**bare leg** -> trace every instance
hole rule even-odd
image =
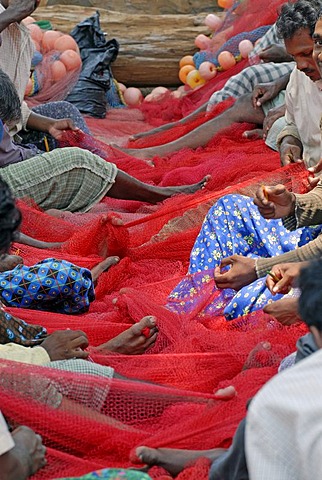
[[[209,102],[206,102],[191,113],[178,121],[166,124],[148,131],[132,135],[130,138],[134,140],[137,139],[149,136],[171,129],[176,126],[184,124],[198,116],[199,113],[206,111],[208,103]]]
[[[99,276],[110,268],[118,263],[120,259],[116,256],[111,256],[113,257],[108,257],[103,261],[96,265],[91,269],[92,279],[94,283],[96,282]]]
[[[156,156],[164,156],[182,149],[183,148],[195,148],[206,145],[213,137],[218,132],[234,123],[252,123],[262,125],[265,117],[262,108],[254,108],[252,105],[251,94],[246,94],[238,99],[235,104],[220,115],[199,126],[195,129],[178,139],[169,143],[159,146],[141,149],[119,149],[126,153],[135,157],[145,159],[150,159]]]
[[[151,316],[148,316],[143,318],[137,323],[114,338],[99,346],[93,349],[97,351],[113,351],[122,354],[135,355],[144,353],[149,348],[153,346],[157,339],[158,331],[155,317]]]
[[[128,200],[134,200],[151,203],[158,203],[174,195],[182,193],[191,194],[203,188],[209,180],[210,176],[204,177],[200,182],[191,185],[167,187],[159,187],[146,184],[140,181],[120,170],[118,171],[115,182],[111,189],[108,192],[108,196],[114,198]]]
[[[12,270],[19,264],[23,264],[23,260],[21,256],[17,255],[10,255],[6,254],[0,258],[0,272],[4,272]]]
[[[163,448],[155,449],[143,446],[141,446],[136,449],[136,454],[142,463],[146,464],[150,467],[155,466],[159,466],[168,471],[171,475],[176,476],[190,463],[202,457],[205,457],[212,461],[216,460],[221,455],[226,452],[226,449],[220,449],[220,448],[209,450],[189,450],[171,449]]]
[[[27,245],[41,249],[45,249],[60,248],[63,242],[47,242],[38,240],[19,232],[15,240],[19,243]]]

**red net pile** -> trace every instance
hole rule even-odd
[[[31,323],[43,324],[50,331],[67,328],[81,329],[86,332],[92,345],[98,345],[120,333],[147,314],[156,316],[160,332],[156,346],[142,357],[92,352],[93,360],[103,365],[110,365],[123,376],[153,383],[101,379],[93,376],[58,372],[51,369],[3,362],[0,386],[2,411],[12,424],[27,424],[41,434],[49,449],[48,466],[34,478],[47,479],[79,474],[105,466],[130,466],[131,451],[138,445],[195,449],[205,449],[228,446],[240,419],[244,416],[246,401],[276,372],[281,359],[294,350],[296,340],[305,331],[304,327],[281,327],[272,319],[259,312],[241,320],[228,323],[222,316],[196,319],[210,293],[212,286],[207,285],[196,303],[194,313],[181,317],[164,307],[167,296],[185,273],[190,251],[206,210],[223,194],[238,192],[251,194],[259,183],[282,182],[297,191],[305,191],[306,174],[299,165],[269,173],[222,190],[209,190],[168,200],[149,215],[149,207],[140,206],[131,213],[116,213],[126,221],[123,227],[111,224],[112,213],[108,213],[110,200],[103,202],[96,213],[67,215],[60,219],[50,217],[31,206],[19,201],[24,217],[23,231],[45,240],[67,240],[61,251],[41,251],[30,247],[17,245],[27,264],[52,255],[90,268],[110,249],[121,256],[121,262],[99,278],[96,290],[97,298],[86,315],[70,316],[16,309],[10,311]],[[233,384],[238,395],[227,402],[215,400],[213,394],[216,389]],[[64,395],[64,401],[58,409],[47,405],[44,393],[50,387]],[[200,462],[178,478],[206,479],[207,464]],[[163,469],[154,468],[151,473],[152,478],[160,478]],[[131,204],[123,201],[122,209],[131,211]]]
[[[119,334],[146,315],[156,315],[160,333],[156,345],[144,355],[136,356],[91,352],[92,359],[102,365],[109,365],[125,377],[142,381],[109,379],[2,361],[0,381],[1,410],[12,425],[25,424],[41,434],[48,449],[48,465],[33,478],[49,479],[82,474],[101,467],[130,466],[134,460],[133,449],[139,445],[195,449],[206,449],[229,446],[236,427],[245,414],[246,401],[276,372],[281,360],[295,349],[296,339],[306,331],[303,326],[282,327],[273,319],[260,312],[229,323],[222,316],[197,318],[212,290],[212,283],[207,284],[197,300],[193,312],[181,316],[164,308],[168,294],[183,277],[187,269],[190,252],[204,217],[210,206],[221,196],[235,192],[252,195],[259,184],[283,183],[293,191],[304,192],[307,186],[305,169],[299,164],[279,169],[279,156],[266,147],[262,141],[251,141],[241,138],[246,125],[238,125],[215,137],[205,148],[194,151],[187,149],[167,157],[154,159],[154,167],[79,133],[68,135],[64,144],[99,150],[102,157],[115,162],[119,168],[146,182],[158,185],[178,185],[196,182],[208,174],[213,175],[206,188],[191,195],[180,195],[155,206],[106,198],[88,214],[63,214],[56,218],[48,216],[27,200],[18,202],[23,214],[22,231],[41,240],[65,242],[60,250],[40,250],[22,245],[14,245],[28,265],[52,255],[90,268],[107,255],[120,255],[120,263],[100,276],[96,289],[96,300],[86,315],[74,316],[27,310],[10,309],[11,313],[29,322],[43,325],[51,332],[58,329],[72,328],[85,331],[93,347]],[[209,462],[201,460],[177,477],[192,480],[207,479]],[[279,1],[266,3],[255,0],[252,5],[261,5],[260,14],[266,23],[274,20]],[[214,390],[233,384],[238,394],[230,401],[215,400]],[[179,117],[184,111],[185,100],[172,102],[172,113],[176,107]],[[150,473],[153,478],[165,478],[161,468],[153,468]],[[52,404],[57,395],[64,396],[60,406]],[[190,96],[202,100],[202,89]],[[230,104],[226,102],[215,111],[216,115]],[[122,219],[123,225],[115,226],[114,217]],[[138,121],[129,123],[129,132]]]

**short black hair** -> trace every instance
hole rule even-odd
[[[299,0],[295,2],[289,2],[282,5],[279,16],[276,22],[277,31],[279,36],[285,40],[290,39],[295,35],[297,31],[305,29],[309,30],[311,36],[313,35],[316,23],[319,17],[319,13],[322,7],[322,0]]]
[[[18,94],[14,85],[7,74],[0,69],[0,118],[4,124],[5,123],[19,120],[21,117],[21,103]]]
[[[299,313],[302,320],[309,326],[315,326],[322,333],[322,259],[315,260],[301,270],[299,280],[299,286],[301,293],[299,300]]]
[[[16,206],[14,198],[6,182],[0,178],[0,254],[7,253],[18,229],[21,222],[21,212]]]

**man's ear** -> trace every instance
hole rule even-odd
[[[322,349],[322,332],[318,330],[318,328],[314,326],[310,326],[310,330],[314,338],[314,340],[319,349]]]

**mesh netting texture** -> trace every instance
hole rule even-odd
[[[61,249],[43,250],[15,243],[12,250],[23,256],[25,264],[30,265],[48,257],[61,258],[90,269],[108,255],[118,255],[121,262],[99,277],[95,290],[96,298],[87,314],[72,315],[8,308],[10,313],[31,323],[43,325],[50,333],[58,329],[81,329],[89,336],[91,360],[105,366],[110,366],[127,380],[59,371],[51,368],[1,361],[0,391],[2,412],[12,426],[26,424],[41,435],[48,450],[48,465],[33,477],[38,480],[80,475],[99,468],[133,466],[135,447],[139,445],[194,449],[228,447],[239,422],[245,414],[247,402],[269,378],[276,373],[281,360],[295,350],[296,340],[307,331],[303,325],[284,327],[261,311],[229,322],[221,315],[199,315],[212,292],[213,283],[206,284],[192,311],[183,316],[165,308],[168,295],[186,274],[190,252],[207,211],[223,194],[236,193],[252,196],[259,185],[282,183],[291,190],[302,193],[307,190],[307,173],[300,163],[280,169],[278,154],[267,148],[262,140],[249,140],[241,137],[248,124],[234,125],[213,138],[205,148],[185,149],[163,158],[155,157],[152,166],[86,134],[75,132],[67,133],[60,146],[77,146],[96,152],[122,170],[149,184],[162,186],[194,183],[209,174],[211,178],[205,188],[191,195],[182,194],[155,205],[106,198],[86,214],[63,212],[54,217],[42,211],[28,199],[17,201],[23,215],[22,232],[47,242],[63,242]],[[230,71],[221,73],[211,82],[179,101],[167,98],[139,108],[110,112],[105,120],[90,120],[88,124],[97,137],[104,140],[129,135],[162,123],[180,118],[200,104],[228,78],[246,65],[244,60]],[[92,349],[127,329],[146,315],[155,315],[160,333],[155,346],[143,355],[124,355]],[[233,21],[228,37],[274,23],[280,1],[266,2],[255,0],[247,3],[249,11]],[[153,138],[131,142],[138,148],[165,143],[181,136],[209,118],[202,115],[188,124]],[[178,475],[179,479],[199,480],[208,478],[209,461],[201,460]],[[217,400],[213,392],[228,385],[236,387],[237,395],[228,401]],[[156,479],[166,478],[163,469],[153,468],[149,474]],[[233,103],[228,99],[210,114],[216,116]],[[116,226],[115,218],[124,223]]]

